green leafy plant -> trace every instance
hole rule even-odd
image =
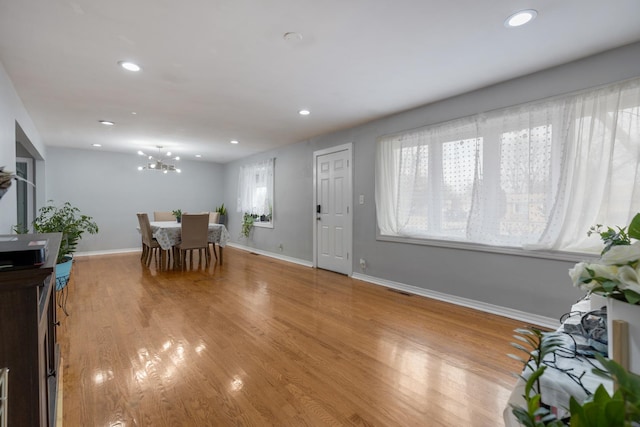
[[[181,218],[182,214],[182,213],[181,209],[176,209],[178,210],[173,210],[172,213],[175,216],[177,221],[179,222]]]
[[[227,210],[223,203],[221,206],[217,207],[216,206],[215,212],[217,212],[221,215],[227,215]]]
[[[526,407],[511,405],[512,412],[521,425],[528,427],[557,426],[564,426],[549,409],[543,405],[540,384],[540,379],[547,367],[541,364],[545,357],[555,351],[561,344],[559,337],[553,333],[546,333],[536,328],[531,327],[527,329],[515,329],[516,335],[512,336],[520,342],[510,343],[513,347],[526,354],[522,357],[517,355],[509,354],[509,356],[523,363],[524,367],[523,372],[530,372],[529,376],[519,375],[525,382],[525,388],[523,397],[526,403]]]
[[[539,383],[547,367],[542,364],[542,360],[548,355],[556,351],[560,344],[560,339],[556,333],[544,333],[534,328],[515,330],[519,334],[513,336],[520,342],[511,344],[529,356],[526,360],[518,356],[508,355],[524,363],[524,372],[530,372],[529,377],[520,376],[525,382],[524,399],[526,406],[511,405],[512,412],[520,424],[527,427],[567,427],[631,427],[640,421],[640,376],[630,373],[617,363],[595,354],[604,370],[594,369],[594,373],[615,382],[619,388],[611,397],[603,385],[598,386],[594,394],[587,401],[580,403],[571,395],[569,404],[570,420],[561,420],[544,405]]]
[[[241,236],[248,238],[250,233],[251,229],[253,226],[255,220],[253,216],[249,213],[245,212],[243,216],[243,220],[241,228]]]
[[[11,227],[12,231],[16,234],[26,234],[29,232],[28,228],[23,225],[19,224],[18,225],[14,225]]]
[[[58,207],[50,204],[41,208],[38,215],[33,222],[33,228],[35,233],[53,233],[58,232],[62,233],[62,237],[57,263],[60,263],[75,252],[79,241],[84,233],[96,234],[99,230],[97,225],[91,216],[81,214],[79,208],[72,206],[69,202],[65,202],[62,206]]]
[[[609,226],[605,229],[601,223],[591,227],[587,233],[588,237],[594,234],[599,234],[602,240],[605,245],[600,255],[602,255],[609,251],[612,247],[617,246],[631,245],[631,238],[640,239],[640,214],[638,212],[632,220],[628,227],[621,227],[617,226],[614,228]]]

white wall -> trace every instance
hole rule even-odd
[[[168,211],[180,209],[184,212],[212,211],[223,202],[223,167],[215,163],[180,160],[182,172],[165,174],[153,171],[138,171],[136,167],[142,163],[134,147],[131,154],[100,151],[48,147],[46,180],[47,198],[53,200],[56,205],[69,201],[83,213],[93,217],[100,229],[97,235],[84,235],[78,247],[78,252],[97,251],[110,251],[140,247],[140,236],[137,230],[137,212],[147,212],[152,220],[153,211]]]
[[[16,121],[20,125],[30,142],[29,152],[36,158],[45,158],[45,149],[38,132],[18,95],[3,66],[0,63],[0,166],[4,166],[8,170],[15,171],[16,151],[15,147],[16,139]],[[15,185],[13,185],[0,201],[0,234],[7,234],[11,232],[11,227],[17,223],[17,205]],[[38,169],[43,171],[41,162]],[[36,184],[43,182],[37,180]]]
[[[258,249],[278,253],[274,246],[278,241],[283,243],[284,255],[312,261],[313,193],[312,164],[314,151],[350,142],[354,145],[354,199],[353,272],[362,272],[357,261],[363,257],[367,263],[366,274],[384,280],[552,318],[561,316],[582,293],[572,287],[567,272],[574,262],[535,258],[376,240],[376,221],[374,201],[374,167],[376,139],[380,136],[504,107],[640,76],[640,42],[628,46],[432,104],[360,126],[311,139],[273,152],[262,153],[261,157],[276,156],[274,214],[276,221],[274,229],[255,229],[248,244]],[[235,184],[240,164],[254,159],[248,159],[226,165],[225,201],[231,207],[235,201]],[[236,214],[229,220],[232,238],[242,244],[248,243],[239,238],[240,215]],[[282,212],[296,212],[284,221],[277,221]],[[355,200],[362,194],[366,203],[359,205]]]

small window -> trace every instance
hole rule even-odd
[[[239,171],[237,212],[247,213],[253,216],[254,220],[254,226],[263,227],[273,227],[273,205],[274,183],[274,174],[275,158],[241,166]]]

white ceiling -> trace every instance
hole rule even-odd
[[[640,40],[640,0],[468,0],[446,1],[424,0],[71,0],[0,0],[0,58],[46,145],[92,149],[91,143],[102,143],[98,149],[133,153],[161,144],[187,160],[200,153],[206,161],[224,162],[354,125]],[[527,26],[509,30],[502,25],[507,15],[526,7],[538,10],[537,19]],[[121,60],[131,60],[144,67],[140,73],[128,73],[116,64]],[[299,32],[304,37],[299,41],[285,41],[284,32]],[[304,118],[296,113],[302,108],[308,108],[312,114]],[[111,128],[98,123],[102,119],[116,122]],[[230,145],[230,139],[240,140],[240,145]]]

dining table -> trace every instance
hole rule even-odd
[[[172,247],[181,242],[181,224],[176,221],[152,221],[150,224],[153,237],[157,240],[160,246],[164,250],[170,250]],[[223,260],[223,250],[230,238],[230,234],[223,224],[209,223],[208,230],[208,238],[209,242],[213,242],[219,246],[220,250],[219,263],[222,264]]]

